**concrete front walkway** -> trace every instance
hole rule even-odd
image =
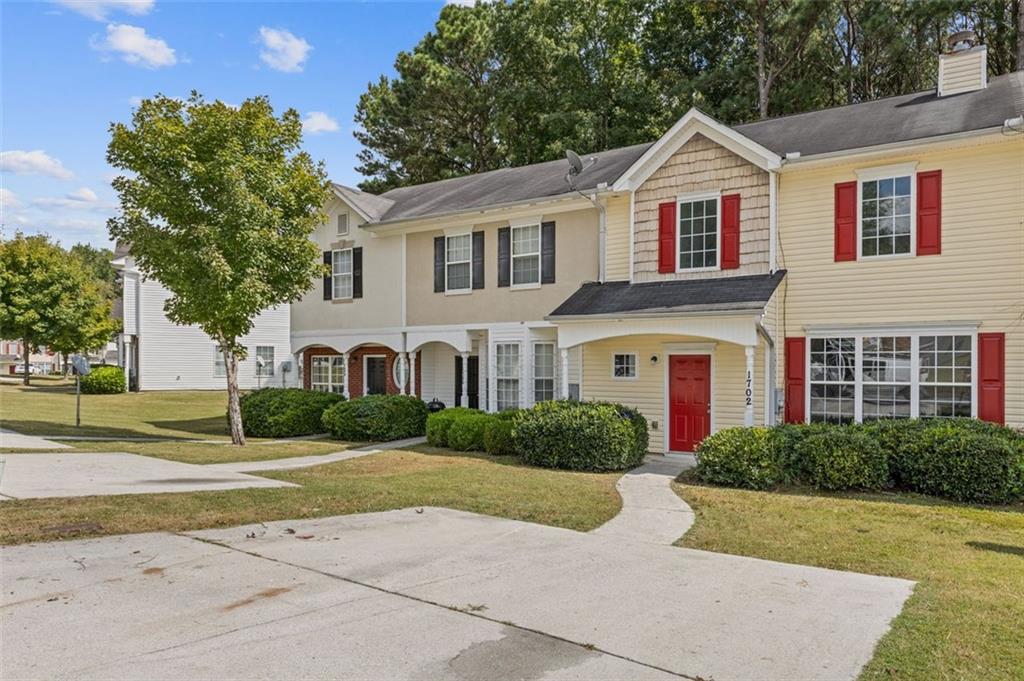
[[[0,627],[5,650],[0,667],[1,678],[98,679],[346,678],[351,679],[717,679],[854,679],[912,590],[912,582],[657,545],[430,507],[361,515],[269,523],[176,535],[159,533],[4,547]]]
[[[0,448],[7,449],[37,449],[41,450],[62,449],[70,448],[64,444],[45,439],[41,437],[21,434],[5,429],[0,428]]]
[[[639,467],[624,474],[616,486],[622,500],[622,507],[618,515],[591,533],[626,540],[671,545],[686,533],[694,523],[694,512],[671,488],[670,484],[679,474],[695,465],[693,458],[672,458],[652,455]]]

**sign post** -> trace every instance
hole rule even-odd
[[[80,427],[80,379],[82,375],[88,375],[91,370],[87,358],[80,355],[72,355],[71,360],[75,371],[76,379],[76,427]]]

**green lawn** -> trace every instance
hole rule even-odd
[[[1024,507],[989,509],[950,504],[911,495],[834,495],[766,493],[676,483],[676,491],[697,511],[696,524],[678,545],[719,552],[916,580],[919,584],[861,676],[865,679],[908,679],[924,681],[975,679],[1024,679]]]
[[[75,428],[75,395],[73,383],[40,381],[27,388],[21,385],[0,384],[0,426],[28,435],[74,435],[128,437],[160,437],[184,439],[207,438],[227,438],[229,434],[226,421],[226,391],[166,391],[104,395],[81,395],[82,427]]]
[[[425,447],[394,451],[312,468],[261,474],[300,484],[300,488],[257,489],[207,492],[4,501],[0,515],[0,545],[101,535],[153,531],[181,531],[275,520],[329,516],[432,505],[580,530],[592,530],[617,514],[622,503],[614,487],[619,475],[564,472],[528,467],[511,458],[457,453]]]
[[[177,441],[154,442],[110,441],[71,441],[63,443],[73,446],[73,450],[30,450],[0,449],[0,453],[30,453],[39,454],[89,452],[125,452],[194,464],[208,464],[244,461],[258,461],[284,458],[327,454],[347,449],[352,443],[330,440],[300,440],[284,442],[273,442],[250,439],[246,446],[239,447],[224,443]]]

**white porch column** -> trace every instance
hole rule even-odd
[[[349,379],[350,381],[349,362],[349,352],[343,352],[341,356],[342,357],[343,371],[343,395],[346,400],[350,399]]]
[[[409,353],[409,394],[416,396],[416,356],[417,350],[414,350]]]
[[[399,361],[398,370],[398,377],[400,385],[400,394],[404,395],[408,394],[407,389],[407,379],[406,372],[407,352],[398,352],[398,363]]]
[[[293,353],[294,363],[292,375],[289,377],[294,381],[294,385],[299,388],[304,388],[304,382],[302,374],[302,370],[303,354],[301,350],[300,352]]]
[[[462,370],[461,375],[461,394],[460,403],[462,407],[469,407],[468,388],[468,361],[470,352],[461,352],[461,366]]]
[[[756,347],[751,345],[745,346],[746,368],[744,390],[745,410],[744,422],[746,426],[754,426],[754,360]]]
[[[562,348],[560,351],[560,389],[559,394],[562,399],[569,399],[569,352],[567,348]]]
[[[130,390],[131,383],[134,376],[134,368],[132,365],[132,341],[128,338],[124,338],[123,343],[123,367],[125,375],[125,387],[126,392]]]

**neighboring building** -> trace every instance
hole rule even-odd
[[[617,401],[640,408],[650,423],[652,451],[691,452],[704,436],[723,427],[791,421],[856,421],[888,416],[973,416],[1024,427],[1024,71],[986,80],[984,46],[960,48],[943,57],[938,90],[728,127],[693,109],[655,143],[605,151],[567,186],[565,161],[557,161],[396,189],[378,196],[339,186],[315,237],[333,274],[292,307],[292,347],[300,359],[304,386],[356,396],[369,392],[412,392],[424,398],[497,410],[559,397]]]
[[[197,327],[173,324],[164,314],[164,302],[171,295],[158,281],[144,278],[136,268],[130,255],[121,250],[112,264],[121,272],[122,288],[121,295],[122,333],[118,338],[118,364],[125,368],[130,390],[191,390],[224,389],[226,385],[223,357],[213,340]],[[243,389],[289,385],[297,380],[290,350],[288,305],[265,311],[258,317],[251,333],[242,338],[242,342],[248,349],[248,358],[239,363],[238,385]],[[257,364],[257,356],[266,360],[261,371]]]
[[[22,342],[17,340],[0,340],[0,375],[23,374],[24,370],[24,347]],[[29,360],[31,371],[40,375],[46,375],[60,373],[60,356],[43,346],[35,352],[30,353]]]

